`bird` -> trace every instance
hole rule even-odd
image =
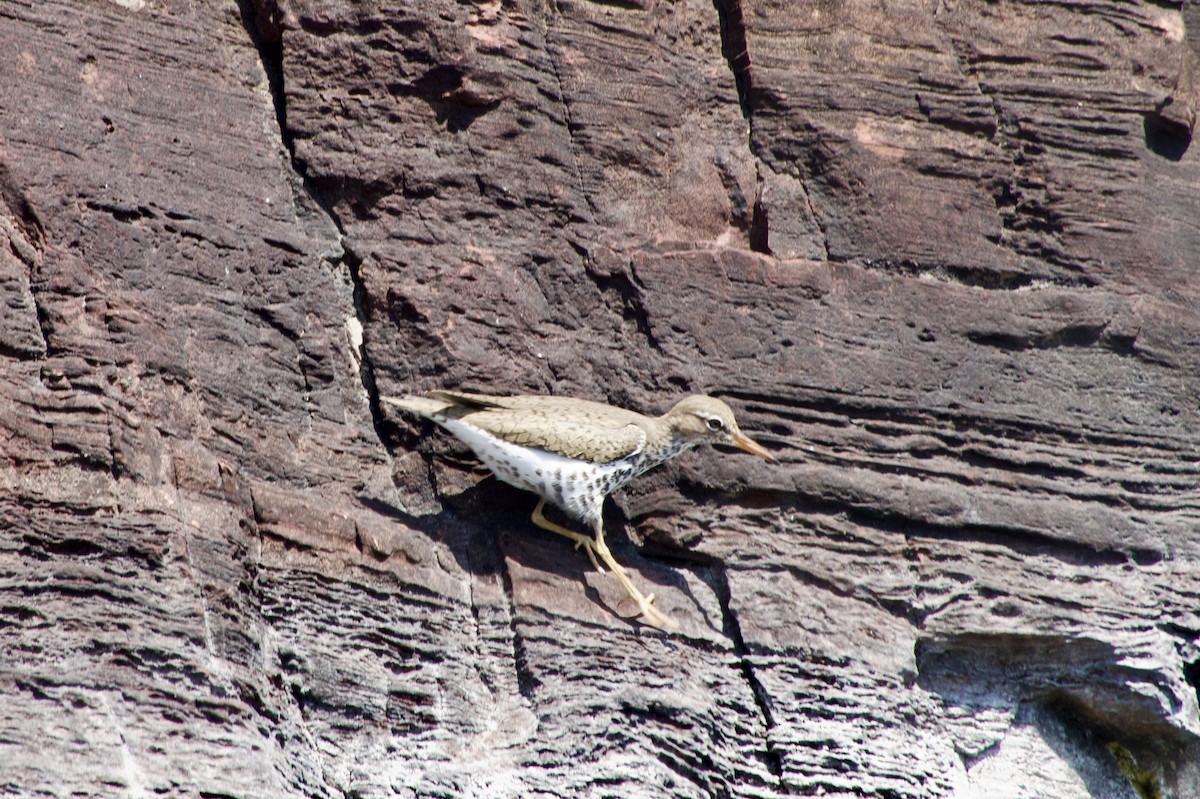
[[[595,401],[554,395],[497,395],[436,389],[424,395],[381,396],[381,401],[431,420],[464,442],[500,480],[540,497],[531,517],[536,526],[566,537],[585,550],[595,569],[604,572],[601,562],[613,572],[637,606],[642,621],[664,631],[678,630],[678,624],[653,606],[654,595],[641,592],[613,556],[605,541],[601,509],[606,496],[654,467],[700,444],[730,445],[773,463],[779,462],[772,453],[739,431],[732,408],[720,399],[705,395],[689,395],[663,415],[654,417]],[[552,522],[543,515],[547,501],[592,529],[591,537]]]

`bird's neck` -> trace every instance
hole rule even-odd
[[[668,460],[695,446],[698,442],[691,440],[672,427],[666,419],[660,418],[652,420],[656,423],[647,427],[647,438],[644,454],[646,461],[644,468],[651,468]]]

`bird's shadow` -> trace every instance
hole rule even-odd
[[[609,604],[587,577],[594,569],[587,556],[567,538],[534,525],[531,516],[537,497],[492,479],[486,479],[458,494],[442,495],[443,507],[439,512],[421,515],[413,514],[377,498],[358,496],[361,505],[445,545],[453,554],[460,568],[474,578],[501,578],[512,598],[511,575],[505,561],[506,557],[523,567],[553,574],[567,581],[583,583],[587,598],[633,626],[652,629],[631,616],[632,602]],[[628,525],[611,503],[606,503],[605,539],[619,564],[636,567],[635,582],[646,591],[660,593],[646,583],[684,593],[698,609],[703,607],[688,583],[674,567],[642,553],[627,536]],[[547,517],[569,529],[589,533],[581,525],[547,504]],[[686,559],[671,558],[673,564],[683,563]],[[720,632],[709,618],[708,625]]]

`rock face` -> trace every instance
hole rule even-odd
[[[678,0],[388,3],[3,0],[0,12],[0,522],[0,791],[12,796],[705,797],[1196,797],[1200,788],[1200,153],[1191,144],[1200,97],[1200,11],[1194,3],[820,3]],[[783,464],[700,450],[644,478],[609,507],[612,546],[684,629],[671,637],[626,621],[619,585],[561,539],[529,524],[533,498],[487,479],[449,436],[381,409],[378,397],[440,387],[571,394],[659,413],[686,391],[718,393]]]

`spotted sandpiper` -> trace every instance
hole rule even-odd
[[[770,452],[740,432],[730,406],[718,399],[703,395],[688,396],[661,417],[650,417],[628,410],[588,400],[542,395],[496,396],[454,391],[431,391],[428,396],[382,397],[383,401],[432,420],[466,443],[500,480],[540,496],[531,520],[541,528],[566,536],[584,548],[596,569],[603,571],[597,557],[619,578],[646,623],[664,630],[678,629],[677,623],[653,607],[653,594],[645,595],[632,583],[626,570],[616,562],[604,540],[602,505],[605,497],[643,473],[690,448],[705,443],[730,445],[772,462],[778,462]],[[593,529],[593,539],[549,521],[542,513],[548,501]]]

